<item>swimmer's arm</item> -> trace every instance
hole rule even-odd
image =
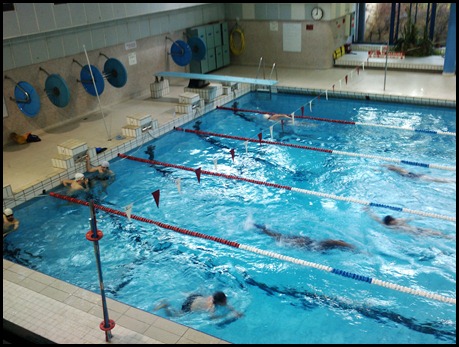
[[[63,185],[67,187],[68,186],[72,184],[73,180],[67,179],[65,179],[61,181]]]
[[[398,218],[397,221],[398,219],[397,225],[407,225],[408,223],[409,222],[415,220],[412,218]]]
[[[14,224],[7,228],[9,229],[7,230],[6,231],[4,226],[3,237],[4,238],[11,233],[16,231],[18,229],[19,225],[19,224],[18,222],[16,227],[16,223],[12,223]],[[13,226],[12,228],[10,227]]]
[[[81,189],[85,190],[86,191],[90,190],[89,189],[89,179],[87,178],[85,178],[83,182],[84,186],[82,185],[81,184]]]
[[[98,171],[98,168],[96,167],[92,167],[90,163],[90,160],[89,155],[86,155],[86,171],[89,172],[94,172]]]
[[[214,311],[211,311],[211,319],[217,319],[226,317],[228,314],[233,313],[235,317],[239,317],[238,318],[243,316],[243,313],[240,312],[236,310],[231,306],[230,305],[226,305],[226,307],[228,310],[228,311],[222,314],[215,314]]]
[[[372,212],[368,206],[365,206],[363,209],[367,212],[370,217],[381,224],[384,224],[382,220],[375,214]]]
[[[3,233],[3,238],[4,238],[12,232],[15,231],[14,228],[13,230],[9,230],[9,231]]]
[[[239,317],[243,316],[243,313],[238,311],[233,307],[231,305],[227,305],[228,309],[237,317]]]

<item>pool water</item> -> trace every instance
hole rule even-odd
[[[182,166],[192,170],[135,161],[120,157],[110,163],[117,179],[105,190],[95,189],[96,203],[123,213],[131,203],[133,215],[264,250],[450,298],[456,298],[456,171],[417,166],[399,165],[413,172],[444,179],[442,183],[404,177],[386,169],[380,157],[452,167],[456,165],[456,137],[377,127],[352,125],[296,119],[295,124],[270,122],[258,113],[235,114],[231,111],[217,109],[187,124],[181,128],[235,136],[242,140],[176,130],[144,144],[126,155]],[[105,234],[99,243],[106,296],[149,312],[165,299],[177,310],[188,294],[197,292],[207,295],[222,289],[233,307],[245,314],[239,319],[210,320],[206,314],[194,313],[170,319],[233,343],[396,343],[456,343],[456,305],[375,285],[205,239],[185,235],[139,220],[97,210],[97,228]],[[85,239],[90,215],[88,207],[46,195],[15,208],[15,214],[21,222],[20,230],[4,238],[4,258],[99,294],[98,274],[92,244]],[[273,94],[271,98],[252,93],[238,99],[238,108],[301,115],[300,107],[306,104],[304,114],[333,119],[450,132],[456,132],[456,109],[338,99],[315,101],[312,114],[307,103],[315,97],[305,95]],[[437,230],[446,237],[420,235],[389,229],[371,218],[365,206],[353,201],[367,201],[426,213],[419,215],[373,206],[370,211],[381,218],[386,215],[411,219],[410,225]],[[256,224],[284,235],[306,237],[318,242],[327,239],[342,240],[356,248],[323,250],[295,246],[286,239],[279,240],[264,233]],[[352,156],[248,141],[244,139],[259,139],[260,132],[264,140],[356,154]],[[227,177],[239,177],[276,184],[271,186]],[[159,190],[158,206],[151,193]],[[64,187],[57,187],[54,192],[65,194]],[[454,221],[430,216],[454,217]],[[163,309],[153,313],[167,317]],[[203,170],[199,180],[194,170]],[[374,155],[378,158],[362,157],[358,154]],[[219,172],[222,176],[210,175],[206,172]],[[334,197],[348,197],[352,200],[341,200]],[[298,192],[284,187],[303,189]]]

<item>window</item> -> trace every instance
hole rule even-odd
[[[441,47],[445,45],[446,41],[450,8],[450,3],[359,3],[358,10],[358,18],[365,22],[358,25],[358,29],[363,32],[357,34],[358,42],[366,43],[383,44],[388,42],[392,44],[403,35],[403,31],[410,18],[419,34],[423,35],[425,30],[427,30],[426,34],[436,47]]]

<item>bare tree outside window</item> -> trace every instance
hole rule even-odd
[[[435,47],[444,47],[446,44],[446,40],[447,36],[448,26],[450,11],[450,3],[437,3],[437,7],[436,14],[433,41]]]
[[[425,40],[424,33],[429,34],[429,30],[431,21],[435,20],[434,30],[432,43],[436,47],[443,47],[446,43],[448,24],[450,9],[450,3],[436,3],[436,11],[435,18],[431,18],[433,3],[394,3],[396,7],[393,32],[396,37],[392,38],[396,41],[400,39],[407,25],[411,25],[414,30]],[[390,28],[391,24],[390,20],[391,16],[392,3],[365,3],[365,20],[364,43],[384,44],[389,42]]]
[[[365,22],[365,34],[364,38],[365,42],[372,43],[387,43],[389,38],[390,21],[391,7],[391,3],[366,3],[365,6],[366,11]]]

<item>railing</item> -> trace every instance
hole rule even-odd
[[[260,58],[257,71],[256,79],[259,79],[260,71],[260,69],[263,74],[263,79],[266,79],[265,66],[263,59],[263,57],[260,57]],[[271,86],[265,86],[260,88],[259,84],[254,86],[254,87],[257,92],[269,92],[271,98],[272,88]],[[272,81],[273,73],[275,73],[275,79],[277,82],[278,78],[277,70],[275,62],[273,63],[269,77],[270,81],[271,79]]]

